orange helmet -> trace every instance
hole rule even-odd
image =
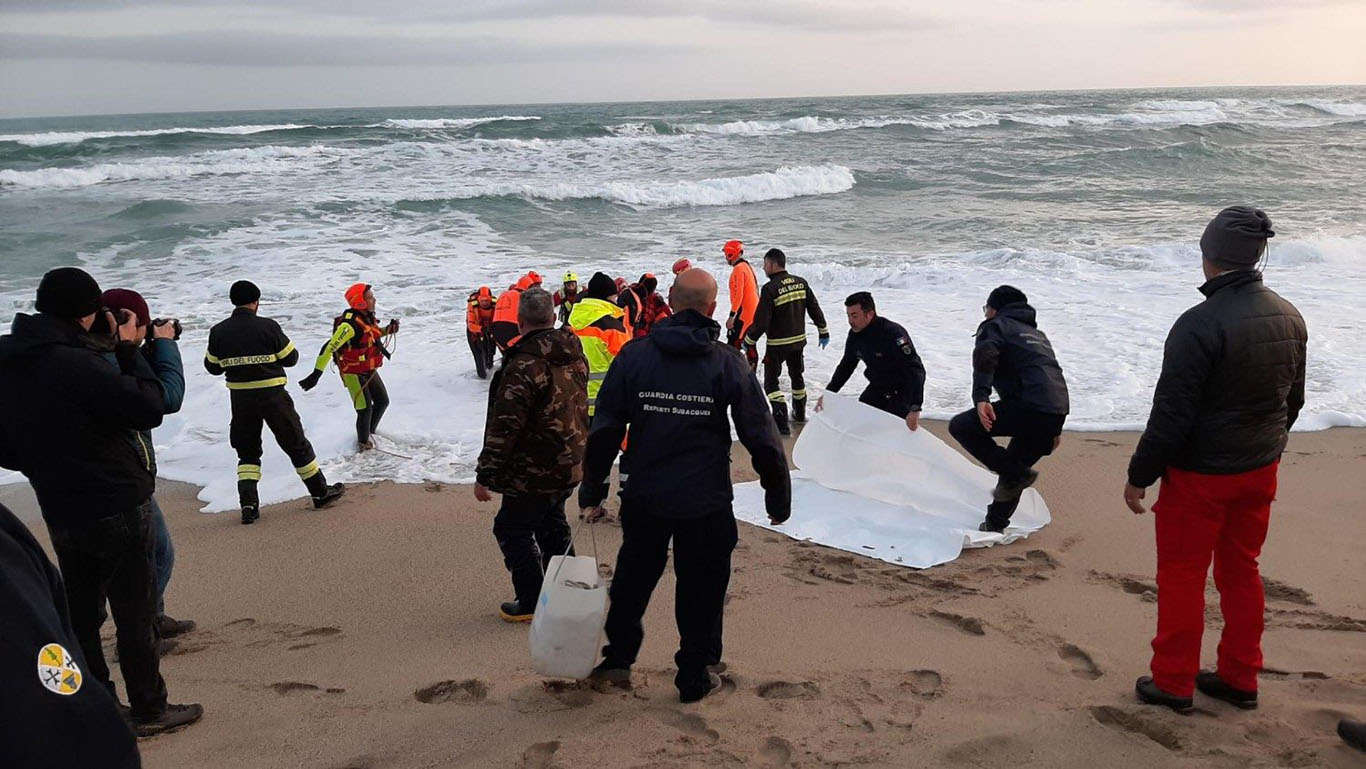
[[[490,287],[486,286],[480,286],[476,293],[476,301],[491,300],[494,298]]]
[[[691,269],[692,266],[690,260],[686,258],[682,258],[673,263],[672,270],[673,274],[677,275],[684,271]]]
[[[730,240],[725,243],[723,247],[723,252],[727,261],[732,263],[741,256],[743,255],[743,244],[737,240]]]
[[[347,289],[343,295],[352,309],[361,310],[367,309],[367,305],[365,299],[365,293],[372,287],[368,284],[362,283],[356,283]]]
[[[525,277],[529,279],[530,281],[529,285],[536,285],[544,283],[541,275],[533,270],[527,273]]]

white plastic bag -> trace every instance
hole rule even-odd
[[[608,591],[599,574],[597,558],[585,556],[554,556],[550,560],[530,630],[530,647],[534,670],[542,675],[578,679],[588,678],[598,658],[607,609]]]

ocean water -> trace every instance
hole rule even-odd
[[[480,444],[487,386],[474,375],[463,331],[464,296],[481,283],[501,289],[530,268],[549,276],[662,273],[682,255],[724,277],[721,243],[739,237],[755,260],[770,246],[786,250],[791,270],[811,281],[832,322],[831,348],[808,347],[808,380],[815,391],[829,379],[847,333],[841,298],[857,289],[873,290],[883,314],[908,327],[928,369],[927,414],[943,418],[969,406],[971,338],[990,288],[1008,282],[1027,292],[1065,367],[1073,397],[1070,429],[1135,429],[1144,423],[1166,331],[1180,312],[1200,299],[1199,234],[1206,221],[1224,205],[1249,201],[1268,210],[1275,223],[1266,280],[1301,309],[1311,328],[1308,404],[1298,430],[1366,424],[1366,357],[1360,307],[1366,302],[1366,87],[990,94],[466,108],[399,108],[142,115],[0,121],[0,316],[30,310],[38,277],[54,265],[81,264],[107,287],[134,287],[148,298],[155,314],[181,317],[190,389],[184,409],[155,432],[162,473],[203,486],[207,510],[235,506],[227,390],[199,366],[209,326],[228,315],[227,286],[244,277],[263,287],[263,313],[278,319],[308,357],[324,342],[348,284],[374,283],[383,316],[404,319],[394,359],[383,369],[394,402],[381,430],[383,453],[354,454],[353,413],[337,378],[306,394],[290,386],[329,479],[469,481]],[[304,493],[283,455],[267,441],[262,498],[278,502]]]

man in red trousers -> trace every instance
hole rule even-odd
[[[1166,340],[1163,364],[1147,426],[1130,462],[1124,499],[1134,514],[1144,514],[1144,488],[1163,480],[1155,505],[1159,628],[1152,643],[1151,677],[1139,678],[1135,690],[1141,701],[1183,712],[1192,711],[1194,690],[1244,709],[1256,708],[1265,603],[1257,560],[1267,533],[1271,505],[1276,493],[1278,464],[1292,426],[1304,402],[1307,326],[1294,306],[1264,285],[1260,266],[1273,230],[1266,213],[1243,205],[1224,209],[1206,228],[1200,242],[1206,281],[1199,289],[1207,298],[1177,319]],[[1205,587],[1211,559],[1225,624],[1214,671],[1200,671],[1200,647],[1204,627]]]

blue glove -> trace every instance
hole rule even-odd
[[[818,344],[821,349],[825,349],[827,346],[830,340],[828,336],[823,337],[819,337]]]

